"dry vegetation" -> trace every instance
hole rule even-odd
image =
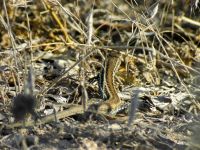
[[[200,149],[200,70],[200,7],[199,0],[179,0],[173,1],[161,0],[156,2],[152,0],[93,0],[0,0],[0,7],[0,121],[1,125],[0,136],[0,149],[67,149],[71,148],[80,149],[187,149]],[[90,81],[99,73],[107,54],[111,52],[120,53],[123,57],[122,63],[116,75],[116,87],[119,87],[119,95],[121,99],[128,102],[132,100],[133,106],[120,112],[115,117],[83,112],[83,108],[91,103],[90,98],[99,98],[97,83]],[[137,111],[132,110],[135,104],[133,101],[138,101]]]

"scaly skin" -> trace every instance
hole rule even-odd
[[[121,104],[121,100],[118,95],[117,92],[117,91],[114,85],[114,76],[116,72],[117,72],[119,67],[121,63],[121,57],[118,55],[120,54],[112,53],[108,56],[106,63],[105,70],[105,82],[106,88],[107,90],[109,95],[109,99],[99,105],[98,110],[98,112],[103,113],[108,113],[112,111],[113,110],[117,109]]]

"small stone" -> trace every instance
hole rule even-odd
[[[109,124],[108,128],[114,130],[119,130],[123,128],[119,125],[120,124],[115,123],[110,125]]]

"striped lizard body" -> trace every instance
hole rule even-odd
[[[112,54],[109,54],[106,60],[104,72],[103,70],[103,81],[105,85],[108,95],[109,98],[104,102],[100,104],[98,108],[98,112],[103,113],[109,113],[113,111],[114,111],[119,108],[122,102],[117,93],[117,91],[114,84],[114,77],[119,68],[119,67],[121,63],[121,59],[122,59],[120,55],[115,53],[110,53]]]

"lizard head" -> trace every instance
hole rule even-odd
[[[100,113],[104,114],[108,114],[112,109],[110,105],[111,104],[104,102],[106,103],[102,103],[98,108],[97,111]]]

